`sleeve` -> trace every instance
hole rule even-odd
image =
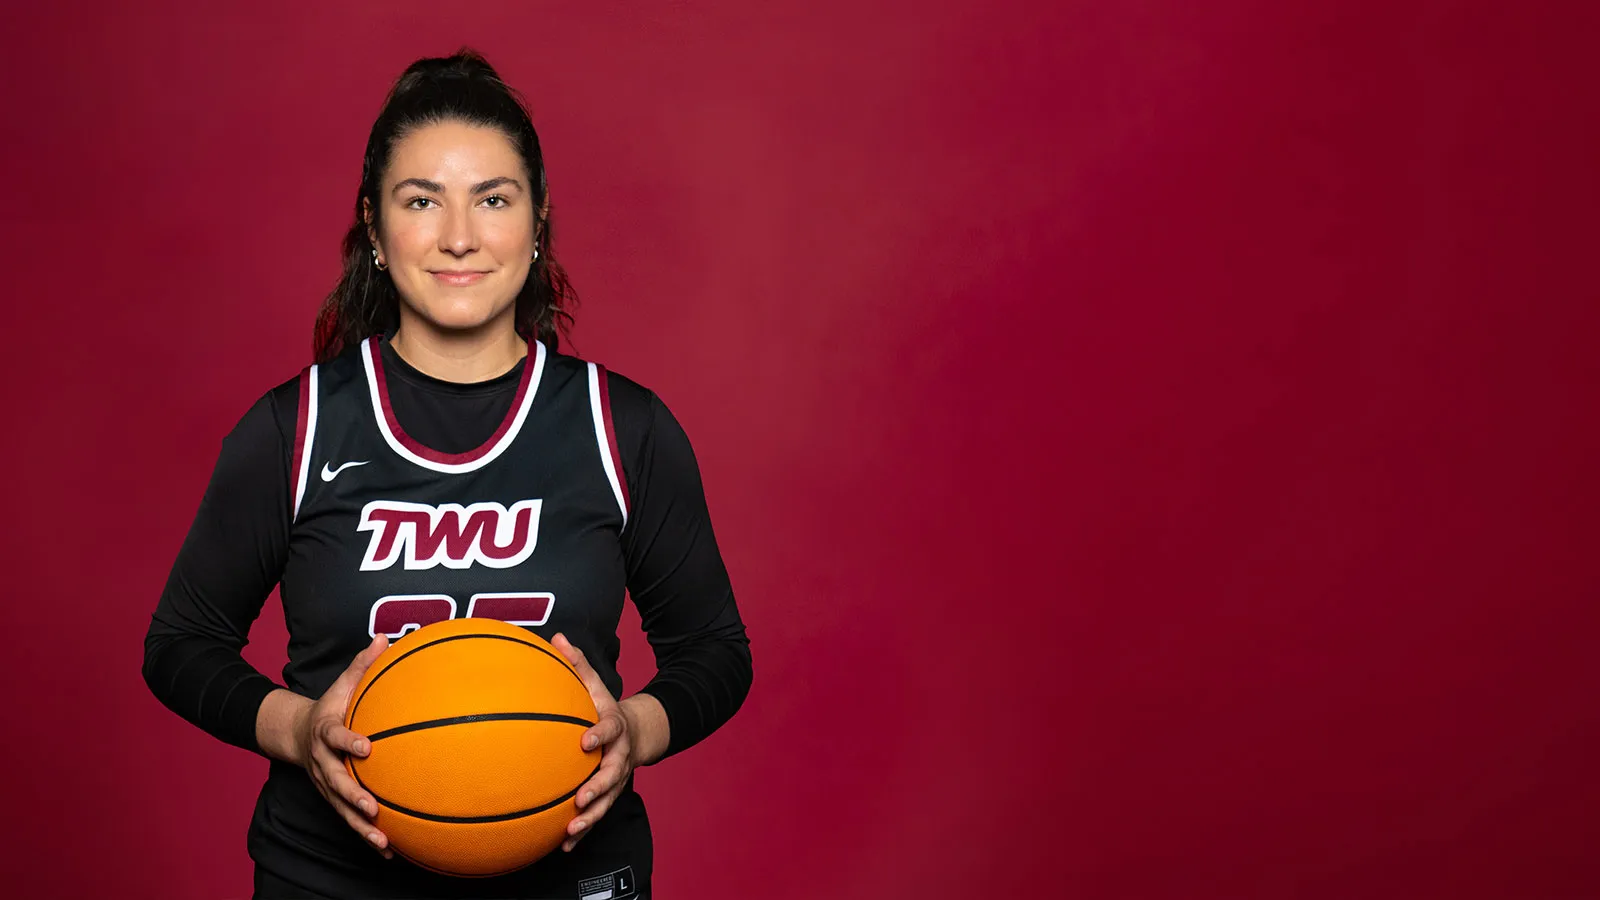
[[[260,704],[278,685],[241,658],[250,627],[280,577],[287,557],[289,518],[289,460],[292,438],[285,439],[285,414],[291,436],[298,404],[296,379],[261,397],[224,440],[211,479],[155,609],[145,640],[143,676],[153,695],[172,711],[225,743],[261,753],[254,730]]]
[[[654,394],[613,373],[608,373],[614,421],[631,503],[628,521],[623,533],[628,589],[656,659],[657,675],[641,689],[661,702],[670,724],[670,740],[665,756],[676,754],[706,738],[735,714],[747,695],[754,678],[749,641],[734,598],[730,580],[713,533],[699,469],[686,434],[664,404]]]

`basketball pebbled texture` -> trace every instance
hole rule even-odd
[[[565,828],[577,814],[575,792],[599,768],[601,750],[582,751],[579,738],[598,718],[592,699],[571,665],[552,646],[527,629],[490,619],[470,618],[432,623],[399,639],[380,655],[355,688],[344,724],[372,742],[367,758],[346,757],[346,769],[379,802],[375,825],[388,836],[392,850],[420,866],[454,876],[488,876],[520,869],[553,851],[566,838]]]

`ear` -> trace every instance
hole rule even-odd
[[[363,222],[366,226],[370,244],[381,253],[376,229],[374,223],[374,212],[369,198],[363,197],[361,202]]]
[[[547,190],[545,196],[535,222],[535,229],[534,242],[537,245],[547,225],[550,206],[550,196]]]

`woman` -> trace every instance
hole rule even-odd
[[[539,142],[524,105],[479,55],[465,51],[448,58],[419,60],[400,77],[371,130],[352,225],[344,240],[344,273],[317,318],[314,367],[263,395],[231,432],[146,635],[144,677],[161,702],[210,734],[272,760],[247,836],[258,897],[578,897],[609,877],[613,897],[649,896],[652,845],[648,821],[631,772],[695,744],[734,715],[752,679],[748,642],[711,529],[698,472],[687,438],[658,398],[634,382],[558,351],[558,323],[570,322],[571,291],[551,254],[550,205]],[[577,795],[579,810],[561,850],[517,872],[479,880],[435,875],[396,856],[374,824],[375,802],[343,770],[342,755],[370,753],[366,739],[341,727],[352,686],[391,639],[433,620],[485,614],[533,628],[578,667],[602,715],[580,740],[602,748],[601,767]],[[279,588],[290,637],[283,689],[248,665],[239,652],[272,587]],[[658,675],[620,703],[617,629],[625,589],[633,598],[657,658]]]

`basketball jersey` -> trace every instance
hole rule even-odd
[[[389,402],[381,338],[371,338],[302,374],[290,469],[290,527],[279,589],[289,638],[284,684],[304,697],[320,697],[377,633],[396,639],[431,622],[473,616],[497,618],[550,638],[560,632],[581,650],[614,696],[622,697],[617,630],[626,593],[627,560],[622,540],[630,518],[627,481],[612,424],[607,372],[597,364],[551,352],[539,341],[530,342],[511,404],[498,428],[480,447],[450,454],[422,445],[407,434]],[[274,874],[298,876],[327,896],[526,896],[620,871],[647,890],[653,843],[645,807],[630,778],[613,806],[572,854],[558,852],[523,870],[487,879],[453,879],[375,854],[320,795],[302,768],[274,760],[251,821],[250,856]],[[456,401],[470,404],[475,398],[452,393]],[[408,377],[407,389],[427,389]]]
[[[445,453],[423,446],[406,434],[389,402],[379,338],[370,338],[330,362],[310,367],[302,374],[291,483],[293,495],[288,559],[279,585],[290,641],[286,685],[301,695],[319,697],[377,633],[394,639],[436,620],[474,616],[495,618],[528,628],[547,639],[560,632],[585,653],[616,697],[623,689],[615,669],[617,627],[625,595],[625,559],[620,539],[628,519],[627,491],[610,415],[606,372],[597,364],[550,352],[538,341],[530,342],[515,397],[501,425],[483,445],[464,453]]]

